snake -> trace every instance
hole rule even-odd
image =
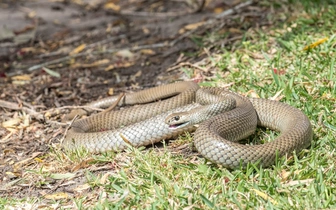
[[[230,169],[242,167],[246,168],[249,163],[267,167],[275,163],[277,158],[299,152],[310,146],[313,136],[312,126],[307,116],[300,110],[282,102],[258,98],[249,98],[223,88],[215,87],[201,87],[193,82],[184,81],[147,89],[138,92],[125,94],[119,102],[116,96],[107,98],[90,103],[89,106],[96,107],[106,107],[116,103],[121,109],[95,114],[73,122],[62,143],[66,149],[71,150],[83,148],[91,152],[120,151],[130,147],[147,146],[166,139],[170,139],[186,132],[194,131],[193,142],[198,152],[207,159]],[[253,145],[240,143],[240,141],[255,133],[257,127],[264,127],[281,132],[274,140],[266,143]]]

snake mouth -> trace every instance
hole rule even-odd
[[[190,123],[188,122],[182,122],[184,123],[180,123],[169,125],[170,130],[171,129],[176,129],[184,127],[188,125]]]

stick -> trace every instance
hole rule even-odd
[[[67,56],[57,59],[45,62],[45,63],[38,64],[30,67],[29,69],[28,67],[28,71],[33,71],[49,65],[58,63],[63,62],[72,58],[75,58],[87,55],[97,55],[109,53],[113,53],[124,50],[137,50],[153,48],[158,48],[163,47],[169,45],[168,43],[164,42],[163,43],[159,43],[150,45],[146,45],[130,47],[115,49],[114,49],[103,51],[85,52]]]
[[[125,94],[126,93],[121,93],[117,100],[108,108],[105,110],[101,112],[104,113],[105,113],[110,111],[116,107],[122,98],[124,98]]]
[[[199,12],[203,9],[205,4],[205,0],[202,0],[200,4],[196,7],[190,11],[176,12],[152,12],[154,13],[144,12],[129,11],[125,10],[118,13],[121,15],[137,16],[146,17],[158,17],[163,18],[172,17],[176,17],[184,15],[191,14]]]
[[[231,9],[229,9],[217,15],[216,16],[217,19],[219,19],[232,14],[236,12],[238,10],[244,7],[251,5],[254,2],[251,0],[250,1],[244,2],[235,6]]]
[[[163,47],[168,46],[172,46],[176,44],[179,41],[193,33],[197,28],[194,29],[182,35],[175,40],[174,40],[170,42],[165,42],[149,45],[145,45],[130,47],[116,49],[112,49],[104,51],[100,51],[86,52],[76,54],[67,56],[57,59],[45,62],[45,63],[38,64],[30,67],[27,71],[33,71],[49,65],[58,63],[63,62],[72,58],[75,58],[87,55],[98,55],[108,53],[114,53],[118,51],[125,50],[133,50],[150,49]],[[244,2],[238,5],[215,16],[217,20],[218,19],[219,19],[232,14],[236,12],[236,10],[237,10],[250,5],[254,2],[251,0],[250,1]],[[202,24],[210,24],[214,22],[214,21],[215,20],[211,19]],[[203,7],[202,3],[200,7]]]
[[[23,111],[27,113],[35,118],[39,120],[44,120],[44,115],[35,111],[35,110],[27,108],[28,107],[21,107],[17,104],[15,103],[2,100],[0,100],[0,107],[1,107],[13,110],[18,110]]]

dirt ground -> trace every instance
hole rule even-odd
[[[230,0],[226,1],[216,0],[200,1],[174,0],[167,1],[153,0],[127,0],[123,1],[93,0],[49,0],[14,1],[9,0],[0,2],[0,166],[0,196],[21,198],[29,196],[41,196],[44,190],[33,183],[24,172],[37,166],[36,162],[50,152],[50,148],[58,144],[67,126],[61,123],[61,119],[69,110],[61,107],[80,105],[117,93],[133,91],[179,80],[200,79],[211,78],[217,70],[216,65],[212,65],[209,57],[224,48],[233,50],[236,42],[240,43],[246,32],[273,24],[267,17],[271,11],[270,7],[251,1]],[[55,183],[56,187],[49,189],[49,193],[56,192],[60,183]],[[212,37],[214,33],[222,37]],[[188,69],[188,74],[182,69]]]

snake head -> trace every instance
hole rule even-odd
[[[189,118],[187,113],[181,112],[177,113],[175,113],[168,115],[166,119],[165,118],[165,123],[169,125],[169,128],[174,129],[176,129],[187,126],[190,124],[190,118]]]

